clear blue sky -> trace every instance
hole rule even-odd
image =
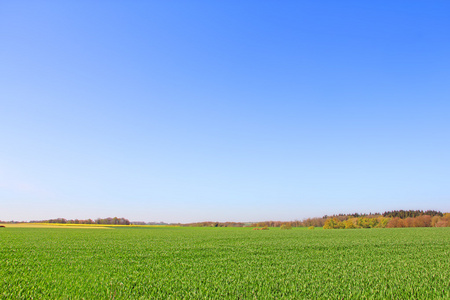
[[[397,209],[433,209],[450,212],[450,1],[440,1],[80,1],[1,1],[0,13],[0,220],[29,220],[61,217],[70,218],[124,217],[131,220],[181,222],[213,220],[222,221],[292,220],[335,213],[374,212]]]

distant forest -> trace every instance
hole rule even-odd
[[[338,215],[334,215],[330,217],[324,215],[325,221],[323,228],[328,229],[344,229],[367,228],[390,228],[413,227],[450,227],[450,213],[443,213],[438,211],[430,210],[425,211],[419,210],[396,210],[394,211],[389,211],[382,214],[350,214],[346,215],[342,214]]]
[[[49,220],[31,221],[28,223],[47,223],[68,224],[93,224],[114,225],[130,225],[131,223],[128,219],[115,217],[111,217],[107,218],[103,218],[105,219],[98,218],[94,220],[91,219],[81,220],[78,219],[68,220],[64,218],[50,219]]]
[[[439,211],[429,210],[425,211],[421,210],[396,210],[382,213],[372,213],[366,214],[362,213],[342,214],[330,216],[326,215],[322,217],[308,218],[301,221],[299,220],[286,222],[278,221],[268,221],[248,223],[236,222],[200,222],[196,223],[180,224],[181,226],[202,227],[280,227],[284,225],[291,227],[323,227],[327,229],[374,228],[375,227],[379,228],[406,227],[447,227],[450,223],[450,213],[445,214]]]
[[[450,213],[443,213],[439,211],[431,210],[395,210],[382,213],[372,213],[366,214],[362,213],[342,214],[305,219],[286,222],[280,221],[246,222],[217,222],[209,221],[205,222],[168,224],[163,222],[132,222],[127,219],[115,217],[82,220],[76,219],[69,220],[62,218],[34,221],[28,223],[46,223],[69,224],[91,224],[114,225],[173,225],[187,227],[279,227],[283,228],[300,227],[322,227],[326,229],[343,229],[366,228],[385,228],[408,227],[450,227]]]
[[[439,211],[431,210],[424,211],[422,210],[396,210],[392,211],[388,211],[383,213],[384,214],[378,213],[361,214],[357,213],[349,214],[344,214],[334,215],[330,217],[350,217],[354,218],[363,217],[376,217],[380,216],[387,217],[398,217],[402,219],[408,218],[411,217],[413,218],[424,215],[428,215],[432,217],[437,216],[442,217],[443,213]],[[323,218],[327,219],[328,217],[326,214]]]

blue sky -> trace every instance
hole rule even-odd
[[[0,10],[0,220],[29,220],[61,217],[70,218],[124,217],[131,220],[181,222],[213,220],[222,221],[292,220],[337,213],[376,212],[397,209],[433,209],[450,212],[450,33],[450,1],[395,1],[54,1],[3,1]]]

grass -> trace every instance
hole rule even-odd
[[[423,228],[344,230],[306,230],[302,229],[254,231],[249,228],[224,228],[116,227],[112,230],[87,230],[76,228],[65,230],[50,228],[0,228],[0,299],[235,299],[394,299],[450,299],[450,228]]]

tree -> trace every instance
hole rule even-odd
[[[330,218],[326,221],[324,226],[322,227],[325,229],[341,229],[345,228],[345,226],[343,222],[339,221],[340,220],[336,217],[332,217],[334,218]]]
[[[352,229],[357,228],[356,223],[355,225],[356,218],[350,218],[344,222],[345,228],[346,229]]]

